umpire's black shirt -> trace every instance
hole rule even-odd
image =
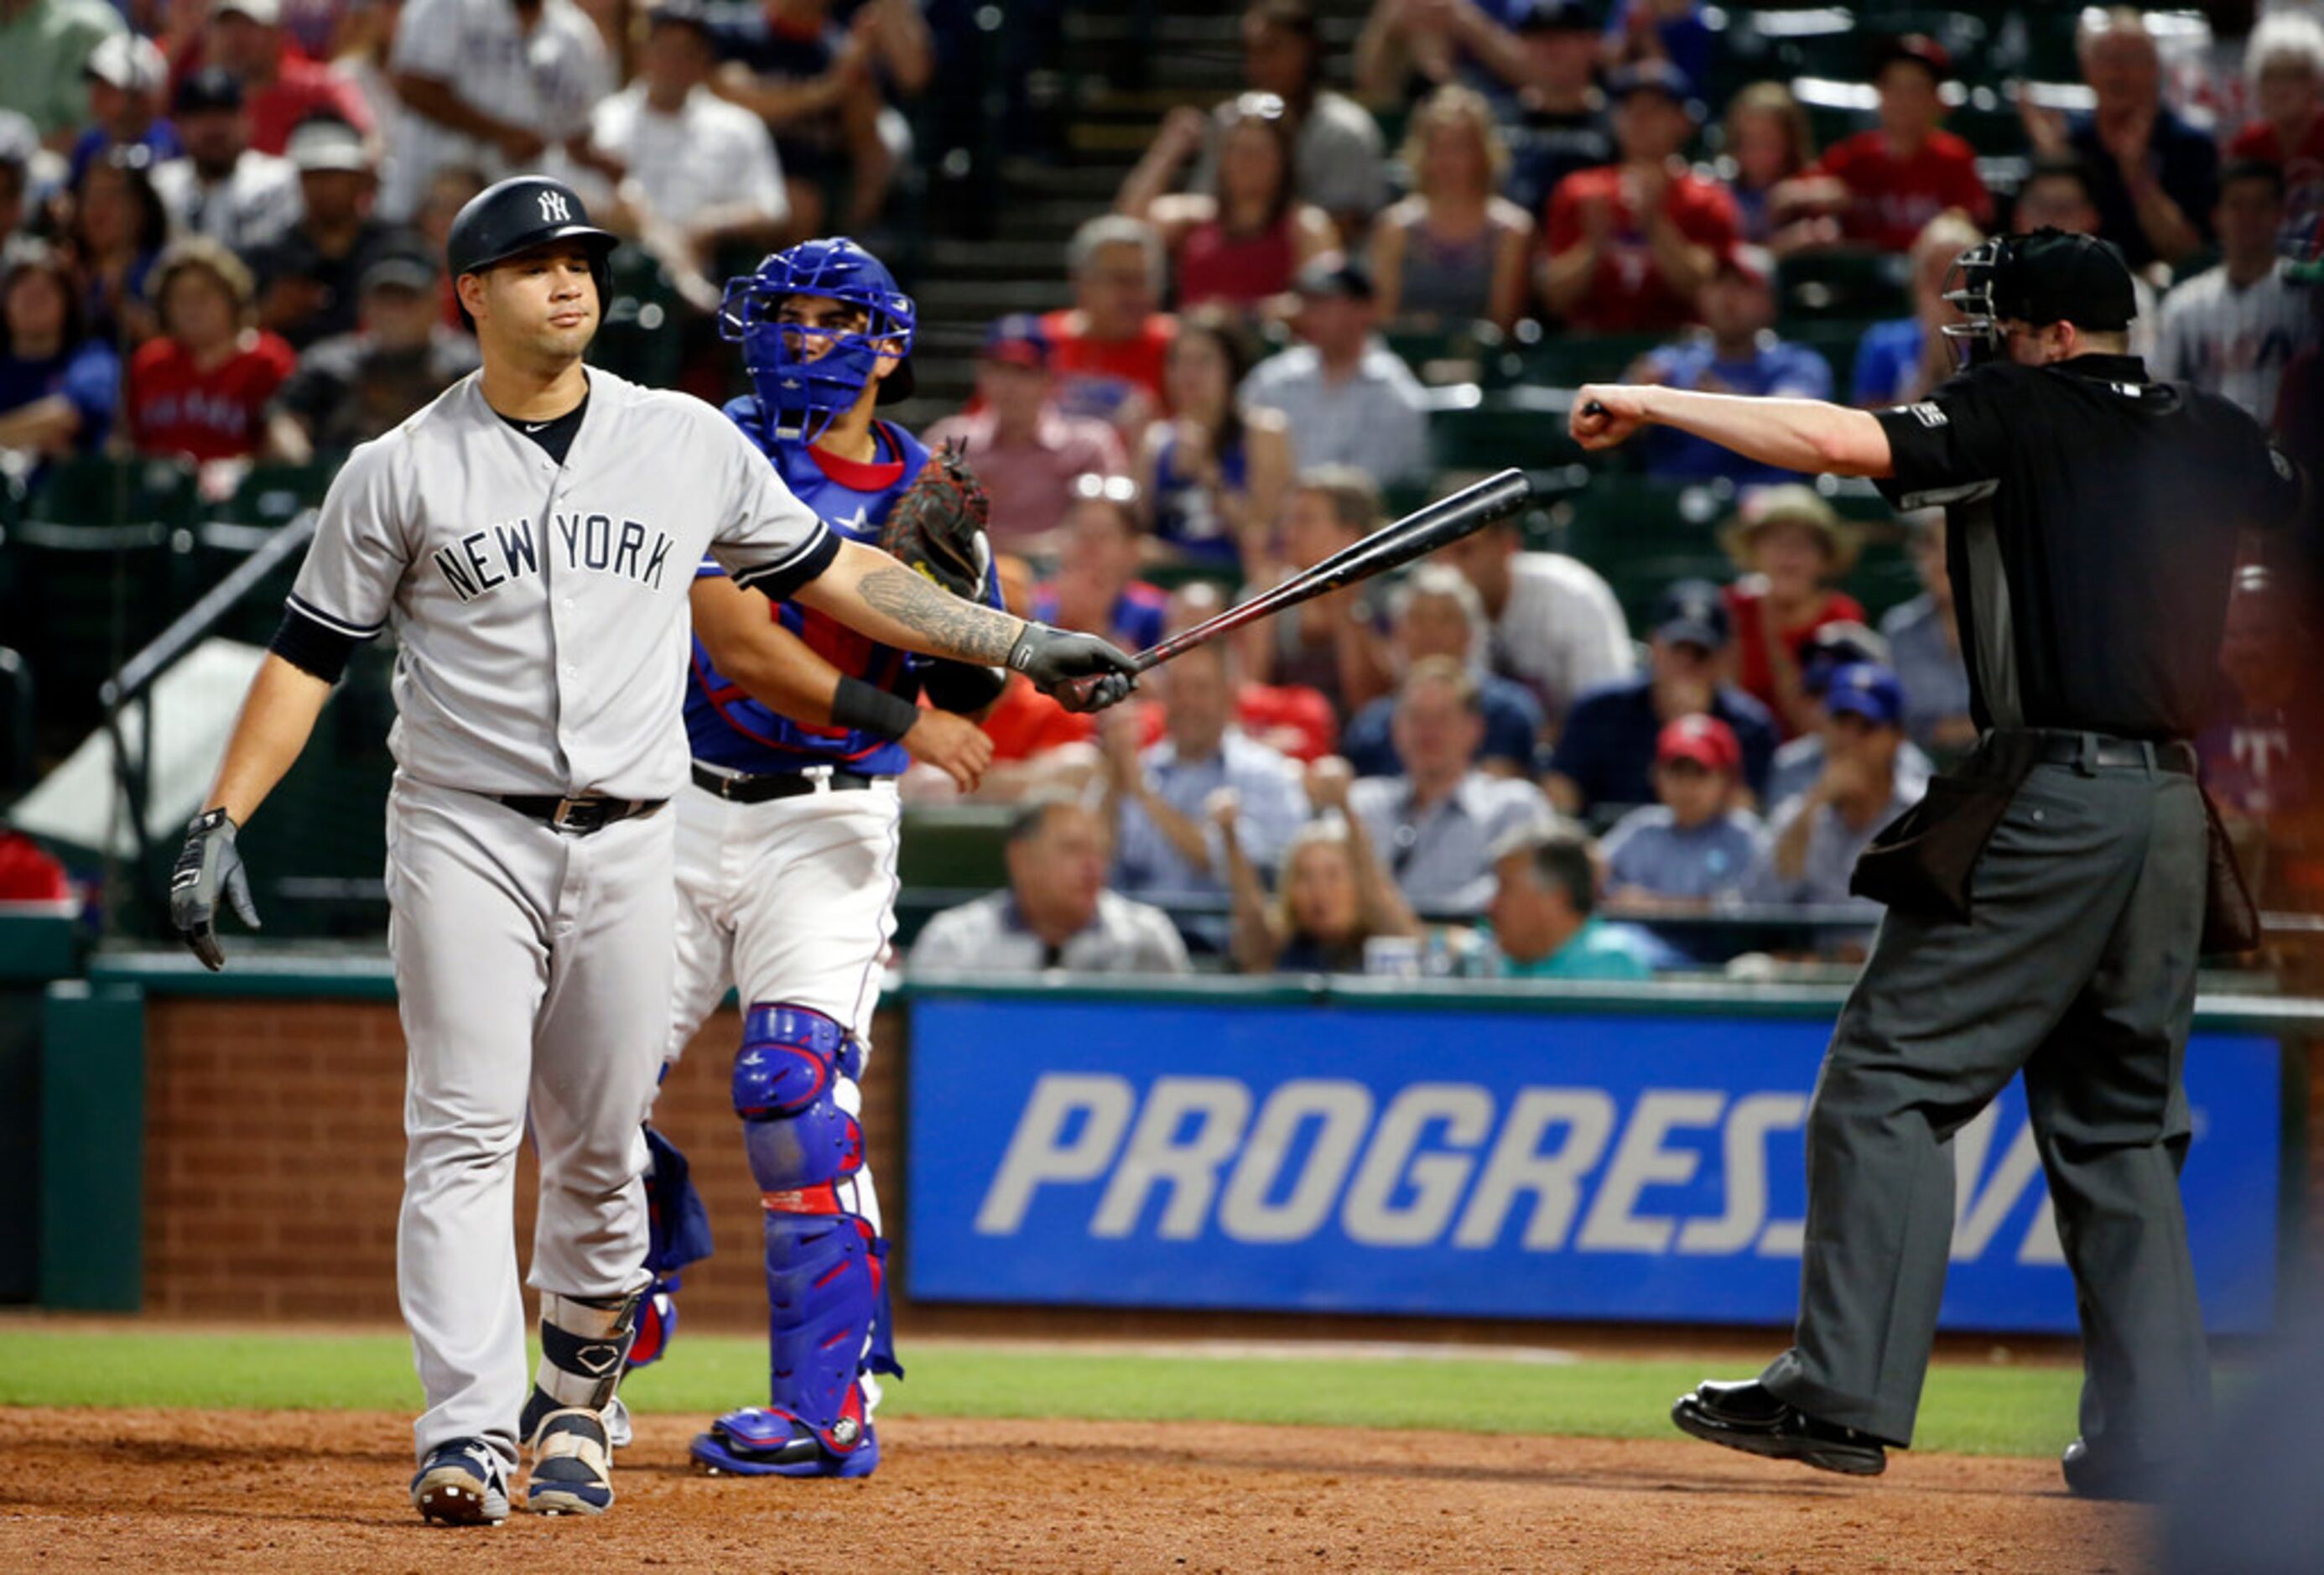
[[[1899,509],[1947,505],[1949,564],[1970,684],[1971,715],[1979,727],[2048,727],[2159,741],[2193,736],[2207,720],[2240,530],[2286,522],[2298,502],[2296,473],[2247,414],[2225,400],[2181,384],[2149,382],[2138,357],[2089,354],[2040,368],[1998,362],[1954,377],[1920,403],[1876,413],[1890,442],[1895,474],[1877,485]]]

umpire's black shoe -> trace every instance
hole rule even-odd
[[[1856,1476],[1880,1475],[1886,1469],[1886,1451],[1882,1441],[1858,1431],[1812,1417],[1779,1398],[1756,1379],[1738,1382],[1705,1382],[1674,1404],[1673,1422],[1683,1432],[1698,1439],[1767,1458],[1797,1460],[1821,1469]]]
[[[2161,1504],[2172,1497],[2175,1486],[2172,1470],[2167,1464],[2124,1461],[2101,1455],[2079,1437],[2063,1452],[2061,1463],[2067,1488],[2075,1497],[2088,1499]]]

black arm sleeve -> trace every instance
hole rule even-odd
[[[335,683],[342,677],[352,652],[361,641],[319,622],[291,605],[286,607],[283,619],[269,642],[269,649],[299,668],[328,683]]]
[[[940,659],[931,663],[921,677],[922,690],[932,705],[948,712],[973,716],[997,702],[1007,684],[1006,670]]]

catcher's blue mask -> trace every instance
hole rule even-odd
[[[880,261],[849,238],[807,241],[766,258],[752,273],[729,281],[718,318],[721,337],[742,345],[744,365],[777,438],[812,442],[842,413],[854,406],[881,355],[896,357],[899,363],[879,385],[878,402],[887,404],[909,396],[914,384],[908,358],[916,327],[917,309]],[[844,330],[781,322],[783,303],[796,297],[824,298],[862,309],[862,326]]]

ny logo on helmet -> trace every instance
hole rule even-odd
[[[569,206],[565,193],[551,189],[544,189],[538,194],[542,223],[547,224],[562,224],[570,222]]]

